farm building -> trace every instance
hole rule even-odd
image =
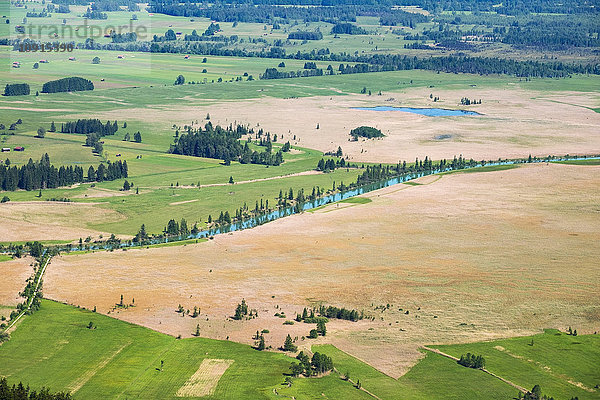
[[[76,60],[75,57],[69,57],[68,60],[71,61],[75,61]]]
[[[10,148],[2,148],[2,150],[0,151],[5,152],[10,152]]]
[[[39,63],[48,63],[48,60],[44,59],[45,60],[39,60]]]
[[[122,55],[118,55],[118,57],[117,55],[118,59],[122,59],[125,57]]]
[[[14,151],[21,151],[21,152],[25,150],[25,148],[21,146],[16,146],[15,148],[14,146]]]

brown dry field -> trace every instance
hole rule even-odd
[[[545,164],[487,173],[458,173],[423,180],[420,186],[398,185],[368,194],[372,203],[340,207],[333,205],[312,213],[292,216],[246,231],[223,235],[199,245],[62,256],[54,259],[46,274],[43,293],[49,298],[87,307],[97,306],[99,312],[108,313],[123,293],[127,302],[135,298],[135,307],[109,315],[174,335],[191,336],[199,322],[203,336],[249,343],[256,330],[267,328],[266,345],[281,346],[287,333],[301,338],[314,326],[305,324],[285,325],[274,313],[283,310],[290,320],[304,307],[318,302],[363,310],[376,321],[330,321],[325,339],[299,341],[300,346],[328,341],[395,377],[406,371],[419,358],[418,345],[472,341],[534,333],[544,328],[576,326],[580,333],[600,330],[600,267],[600,167]],[[242,322],[227,319],[243,297],[259,313],[259,318]],[[175,313],[178,303],[189,309],[199,305],[202,315],[196,319]],[[390,309],[382,312],[373,307],[390,303]]]
[[[33,274],[33,269],[30,265],[34,260],[29,257],[0,262],[0,306],[10,306],[6,308],[0,307],[0,315],[8,316],[17,304],[23,301],[23,298],[19,297],[18,293],[24,289],[26,285],[26,280]]]
[[[100,207],[95,207],[93,203],[31,202],[7,202],[0,205],[0,240],[4,242],[36,240],[72,240],[79,237],[96,236],[100,233],[87,228],[87,224],[102,221],[118,220],[124,217],[115,211],[104,209]]]
[[[351,161],[396,163],[400,160],[410,161],[427,156],[434,159],[451,158],[459,154],[478,160],[511,157],[526,157],[530,154],[539,156],[573,154],[600,154],[600,114],[584,107],[599,107],[600,99],[597,93],[563,92],[538,92],[507,86],[503,89],[484,89],[444,90],[433,88],[408,89],[400,93],[386,92],[383,96],[351,95],[285,99],[263,98],[258,100],[221,102],[217,105],[181,107],[174,110],[166,106],[153,108],[153,121],[168,128],[175,122],[185,124],[192,120],[201,120],[210,112],[212,124],[227,125],[235,121],[258,125],[270,132],[284,135],[283,141],[290,140],[292,144],[324,151],[336,150],[339,144]],[[418,107],[459,108],[480,112],[483,116],[431,117],[396,111],[383,112],[355,110],[350,107],[367,107],[376,105]],[[388,137],[377,140],[349,142],[349,130],[362,125],[378,127]],[[458,106],[462,97],[483,100],[482,104],[465,107]],[[97,115],[102,119],[122,118],[123,109]],[[126,111],[128,115],[146,115],[147,110],[135,109]],[[435,104],[429,97],[430,92],[441,98]],[[435,139],[441,135],[451,135],[451,139]]]

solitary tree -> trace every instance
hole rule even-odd
[[[37,130],[37,137],[40,138],[44,138],[46,133],[46,129],[43,127],[39,127]]]
[[[295,346],[290,335],[288,334],[285,340],[283,348],[284,351],[288,351],[293,352],[297,351],[297,346]]]
[[[99,141],[94,144],[93,152],[98,154],[102,154],[103,150],[103,144]]]
[[[324,321],[323,320],[319,320],[317,324],[317,331],[320,335],[325,336],[326,336],[326,325]]]
[[[265,349],[265,343],[264,336],[260,334],[259,343],[257,347],[258,350],[261,351]]]
[[[174,83],[174,85],[183,85],[185,83],[185,79],[183,75],[179,74]]]

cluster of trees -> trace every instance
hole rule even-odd
[[[339,23],[335,24],[331,31],[332,34],[339,34],[360,35],[365,35],[369,33],[365,29],[351,23],[345,22],[343,23]]]
[[[481,104],[481,99],[478,100],[474,99],[472,100],[466,97],[462,97],[464,98],[461,98],[461,105],[472,105]]]
[[[531,390],[525,393],[523,393],[519,391],[518,395],[516,398],[520,400],[554,400],[554,398],[546,395],[542,395],[542,391],[540,386],[539,385],[535,385]],[[571,397],[571,400],[578,400],[578,397]]]
[[[113,32],[111,35],[111,39],[112,43],[118,43],[135,42],[137,39],[137,35],[135,32],[121,33],[117,33]]]
[[[10,96],[29,95],[30,93],[30,88],[29,84],[25,83],[20,83],[16,84],[6,84],[4,92],[4,96]]]
[[[169,220],[167,225],[163,231],[164,234],[170,236],[181,236],[198,233],[198,228],[196,223],[191,229],[189,228],[186,220],[182,218],[181,222],[179,223],[173,219]]]
[[[72,399],[71,395],[67,392],[62,392],[52,393],[46,388],[41,388],[39,391],[33,390],[28,386],[26,387],[20,382],[16,385],[9,386],[6,378],[2,377],[0,380],[0,400],[68,400]]]
[[[532,19],[523,26],[511,26],[502,39],[503,43],[516,45],[538,47],[536,48],[555,50],[563,50],[574,47],[591,47],[596,48],[600,46],[600,37],[597,36],[600,31],[600,26],[596,23],[590,21],[589,17],[583,16],[574,20],[574,16],[563,16],[550,18],[546,16],[545,17]]]
[[[335,170],[337,168],[343,168],[347,166],[344,158],[334,160],[336,159],[328,159],[326,160],[322,159],[318,162],[316,170],[326,172],[331,172]]]
[[[319,68],[311,69],[307,69],[296,71],[279,71],[275,68],[267,68],[264,73],[260,75],[260,79],[280,79],[301,77],[320,76],[324,76],[323,69]]]
[[[327,22],[342,21],[356,21],[356,7],[281,7],[277,5],[263,4],[258,5],[240,4],[222,4],[218,3],[208,7],[204,5],[191,2],[183,2],[168,0],[152,2],[150,12],[179,16],[208,18],[215,21],[228,22],[244,22],[267,23],[289,22],[291,20],[301,20],[307,22],[323,21]]]
[[[70,13],[70,9],[68,5],[60,4],[54,5],[56,4],[49,3],[51,4],[47,4],[47,8],[48,12],[66,13]]]
[[[352,136],[354,140],[358,140],[358,137],[368,138],[367,139],[383,137],[386,136],[379,129],[367,126],[361,126],[350,131],[350,135]]]
[[[68,77],[44,83],[42,89],[42,93],[71,92],[75,91],[79,91],[94,90],[94,85],[90,80],[78,77]]]
[[[96,20],[105,20],[109,17],[108,16],[107,14],[97,10],[93,10],[88,7],[86,11],[83,15],[84,19],[85,18]]]
[[[354,74],[361,73],[376,72],[380,71],[380,67],[376,65],[371,65],[364,63],[360,63],[353,66],[348,64],[342,64],[337,68],[341,74]]]
[[[87,174],[87,181],[90,182],[96,181],[97,182],[107,181],[111,181],[128,177],[128,169],[127,162],[119,160],[115,162],[108,161],[106,166],[101,162],[95,170],[93,166],[89,167]]]
[[[21,258],[24,254],[29,254],[36,258],[40,256],[43,252],[43,245],[39,242],[27,242],[24,244],[19,243],[15,244],[11,243],[5,244],[0,244],[0,252],[12,254],[14,258]]]
[[[350,186],[358,186],[387,179],[395,176],[399,176],[411,173],[442,171],[461,169],[469,167],[473,167],[478,164],[474,159],[467,160],[460,155],[457,159],[456,155],[452,161],[448,161],[444,159],[435,164],[426,156],[424,160],[416,159],[414,165],[408,165],[405,161],[394,166],[375,165],[366,167],[366,169],[362,174],[358,176],[355,184]],[[486,161],[481,162],[485,164]]]
[[[319,314],[328,318],[340,319],[354,321],[354,322],[363,319],[364,315],[353,309],[349,310],[344,308],[340,308],[332,306],[327,306],[321,305],[319,308]]]
[[[288,39],[291,40],[321,40],[323,37],[322,33],[318,31],[311,32],[309,31],[296,31],[294,32],[290,32],[288,35]]]
[[[465,354],[467,355],[461,355],[460,359],[458,360],[458,364],[470,368],[478,369],[482,369],[485,368],[485,359],[480,355],[476,355],[469,353]]]
[[[297,347],[289,334],[288,334],[285,339],[284,344],[281,349],[284,351],[293,352],[297,351]]]
[[[108,121],[104,124],[98,119],[77,119],[79,120],[67,122],[62,124],[61,125],[60,133],[75,133],[82,134],[97,133],[100,137],[114,135],[119,128],[116,120],[113,122]]]
[[[471,11],[477,14],[484,11],[488,11],[500,14],[515,15],[534,13],[561,13],[565,14],[588,13],[598,13],[599,11],[593,7],[593,3],[582,2],[575,0],[568,0],[558,3],[552,0],[518,1],[505,2],[499,4],[493,0],[456,0],[444,4],[434,0],[399,0],[394,3],[400,5],[415,5],[432,12],[439,13],[443,10],[450,11]]]
[[[39,162],[35,162],[31,159],[25,164],[19,167],[15,166],[10,166],[10,161],[0,164],[0,188],[5,191],[14,191],[18,189],[30,190],[34,190],[67,186],[84,181],[83,174],[83,168],[79,166],[61,166],[58,168],[50,164],[49,156],[46,153]]]
[[[252,151],[247,142],[243,146],[239,140],[243,135],[255,133],[254,131],[243,125],[231,125],[226,128],[219,126],[214,127],[210,121],[203,128],[193,129],[192,127],[188,127],[187,133],[175,138],[175,143],[170,146],[169,152],[173,154],[191,155],[191,156],[223,159],[225,164],[229,165],[231,161],[238,161],[243,164],[280,165],[283,161],[283,155],[281,150],[276,153],[272,153],[271,149],[268,145],[266,150],[262,152]]]
[[[302,351],[295,358],[300,362],[296,363],[292,363],[290,367],[292,376],[297,377],[301,375],[310,376],[318,375],[332,370],[334,366],[331,358],[324,354],[317,352],[314,353],[312,359]]]
[[[391,2],[369,1],[302,1],[296,2],[280,1],[275,4],[271,1],[263,1],[235,2],[235,4],[216,3],[209,7],[191,2],[166,0],[153,2],[152,11],[170,15],[203,17],[218,21],[229,22],[237,22],[272,23],[274,29],[282,23],[305,22],[326,22],[334,24],[342,22],[357,22],[357,16],[364,16],[379,17],[381,25],[401,25],[413,28],[419,23],[428,21],[432,18],[421,14],[407,12],[399,9],[393,9]],[[306,4],[312,7],[301,7]],[[288,7],[281,7],[284,3]]]
[[[213,36],[213,35],[221,30],[220,26],[218,23],[216,24],[212,22],[211,23],[203,33],[202,35],[205,36]]]
[[[457,49],[473,49],[472,41],[500,42],[512,45],[516,48],[531,47],[547,50],[563,50],[575,47],[598,47],[600,40],[597,35],[600,28],[595,20],[587,15],[524,15],[513,17],[495,14],[483,14],[441,15],[436,18],[436,23],[430,28],[425,30],[421,33],[409,34],[399,31],[395,33],[404,36],[404,40],[431,41],[437,43],[437,47],[449,47]]]
[[[35,8],[34,11],[31,12],[27,12],[26,15],[27,18],[40,18],[51,17],[51,15],[45,10],[40,11],[42,12],[35,12]]]
[[[243,298],[241,303],[237,305],[233,318],[235,320],[241,320],[244,318],[248,315],[248,307],[244,299]]]
[[[197,31],[193,30],[191,34],[186,34],[183,38],[184,41],[217,41],[224,42],[225,45],[231,42],[236,43],[239,39],[238,35],[225,36],[221,35],[217,36],[211,35],[206,36],[206,30],[202,35],[198,35]],[[159,40],[153,40],[156,41],[161,41]]]
[[[406,26],[414,29],[418,23],[422,23],[430,21],[431,17],[418,13],[404,12],[406,11],[398,12],[402,10],[393,10],[396,12],[389,12],[383,13],[380,17],[380,25],[387,26]]]

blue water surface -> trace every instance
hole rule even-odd
[[[452,116],[475,115],[482,115],[478,113],[473,111],[460,110],[456,110],[436,108],[419,108],[403,107],[381,106],[377,106],[375,107],[351,107],[358,110],[377,111],[396,111],[407,112],[427,116]]]

